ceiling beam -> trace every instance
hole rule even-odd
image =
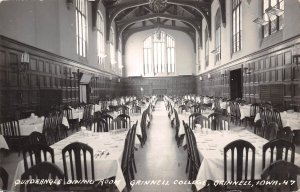
[[[184,0],[186,1],[178,0],[168,0],[168,4],[170,4],[184,6],[192,8],[199,12],[205,19],[206,22],[208,26],[209,31],[209,35],[211,38],[211,27],[210,16],[210,7],[211,3],[207,2],[200,2],[196,0]],[[106,39],[109,40],[109,31],[112,24],[112,23],[117,16],[123,11],[130,8],[135,7],[147,5],[149,4],[149,0],[142,0],[138,1],[116,5],[115,7],[110,10],[108,10],[108,20],[106,30],[107,28],[107,33]],[[207,9],[202,8],[202,6],[206,8]]]

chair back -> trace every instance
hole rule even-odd
[[[111,115],[105,113],[105,114],[102,115],[102,117],[107,123],[108,127],[111,127],[111,125],[113,118]]]
[[[31,133],[28,137],[28,141],[30,145],[35,144],[47,145],[47,143],[45,135],[39,132],[34,131],[34,132]]]
[[[215,129],[213,130],[230,130],[230,121],[229,117],[221,115],[217,116],[213,121],[215,122]]]
[[[263,146],[263,164],[262,168],[264,169],[266,166],[266,159],[269,159],[269,164],[273,163],[275,161],[279,160],[283,160],[288,161],[294,163],[295,155],[295,146],[291,143],[287,141],[280,139],[276,139],[271,141],[270,141]]]
[[[93,120],[92,127],[92,131],[97,132],[108,132],[108,125],[107,123],[104,119],[99,117],[95,117]]]
[[[288,127],[280,128],[279,129],[277,132],[277,137],[278,139],[282,139],[290,142],[293,143],[294,133],[291,129],[291,128],[287,126]]]
[[[271,122],[265,126],[264,131],[264,138],[268,140],[271,140],[276,139],[277,136],[276,135],[278,130],[278,126],[276,122]]]
[[[201,115],[201,113],[194,113],[190,115],[189,118],[189,125],[193,130],[195,128],[194,125],[195,127],[194,120],[196,117]]]
[[[204,116],[200,115],[201,116],[197,116],[194,120],[194,127],[196,127],[196,124],[200,124],[201,126],[201,128],[206,128],[211,129],[211,123],[209,119],[210,118],[208,118]]]
[[[270,180],[274,181],[278,181],[278,183],[282,183],[288,181],[296,181],[292,183],[288,183],[288,185],[275,185],[267,186],[267,185],[263,187],[263,191],[281,192],[284,191],[296,191],[298,190],[297,177],[299,178],[300,174],[300,167],[290,162],[280,160],[273,163],[267,168],[264,170],[261,176],[261,179],[265,181]]]
[[[90,179],[94,180],[95,179],[94,172],[94,159],[93,148],[92,148],[86,144],[78,142],[75,142],[68,145],[64,148],[62,150],[64,172],[66,179],[79,180],[86,179],[86,180]],[[90,167],[90,171],[88,171],[88,167]]]
[[[8,188],[8,184],[9,176],[6,170],[2,167],[0,167],[0,178],[3,186],[2,187],[3,190],[7,190]]]
[[[19,121],[17,120],[11,120],[13,121],[8,121],[0,124],[0,134],[2,134],[4,136],[20,136],[20,132]]]
[[[228,179],[234,181],[239,180],[237,181],[248,180],[248,179],[252,180],[254,179],[255,161],[255,148],[250,142],[243,140],[237,140],[227,144],[224,148],[224,180],[227,181],[228,177],[227,178],[227,173],[229,169],[232,177]],[[232,163],[228,164],[227,164],[227,160],[228,156],[231,162]],[[230,169],[226,166],[231,164]],[[229,153],[232,155],[228,155],[228,151],[232,151]],[[252,155],[252,157],[248,156]]]
[[[41,163],[36,165],[30,168],[23,173],[21,177],[22,180],[37,179],[42,180],[40,179],[44,179],[47,180],[52,179],[53,181],[58,179],[62,181],[64,180],[64,175],[62,171],[61,171],[59,167],[52,163],[47,162],[43,162]],[[29,185],[22,184],[20,188],[20,191],[25,191],[25,188],[27,192],[34,191],[59,191],[63,189],[62,184],[62,182],[60,185],[42,184],[44,185],[32,184],[27,184]]]
[[[54,150],[50,147],[45,145],[37,144],[31,144],[33,145],[28,145],[23,147],[23,156],[24,166],[25,170],[28,170],[29,166],[29,162],[30,163],[30,167],[45,161],[50,161],[53,163],[55,163],[54,156]]]

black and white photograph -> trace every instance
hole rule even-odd
[[[0,192],[222,192],[300,192],[300,0],[0,0]]]

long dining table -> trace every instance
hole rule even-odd
[[[50,146],[50,147],[54,149],[54,154],[55,164],[63,171],[62,149],[69,144],[75,142],[81,142],[86,144],[93,148],[94,158],[94,163],[95,181],[99,181],[106,178],[115,177],[115,184],[119,191],[121,191],[125,188],[126,184],[124,176],[122,172],[121,165],[126,135],[128,131],[123,129],[123,131],[111,132],[100,132],[100,133],[89,131],[80,131]],[[24,161],[22,160],[18,163],[14,177],[14,181],[20,179],[25,170],[24,165]],[[18,184],[17,187],[13,181],[11,190],[18,190],[19,186]],[[89,158],[87,163],[88,167],[88,171],[91,165]],[[138,146],[138,142],[136,138],[135,143]]]
[[[224,180],[224,147],[231,142],[236,140],[241,139],[248,141],[255,147],[255,170],[254,179],[260,179],[263,168],[262,167],[262,146],[269,141],[247,130],[231,131],[213,131],[202,129],[198,129],[194,131],[196,139],[198,149],[201,162],[201,165],[198,172],[196,180],[199,181],[205,181],[209,180],[216,181],[220,181]],[[205,182],[196,182],[197,191],[201,189],[205,186]],[[298,165],[300,164],[300,155],[296,153],[295,158],[295,164]],[[226,170],[231,171],[231,164],[227,163],[228,166]],[[266,162],[270,162],[267,155]],[[266,163],[266,167],[270,166]]]

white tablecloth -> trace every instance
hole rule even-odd
[[[115,176],[115,180],[120,182],[115,183],[119,191],[121,191],[125,188],[126,184],[122,171],[121,166],[122,157],[124,146],[124,144],[127,132],[122,132],[117,134],[113,134],[109,132],[95,133],[88,131],[84,132],[86,133],[80,132],[74,134],[59,142],[54,144],[51,146],[54,150],[55,160],[55,164],[63,171],[62,149],[67,145],[73,142],[80,142],[85,143],[92,147],[94,152],[94,164],[95,180],[97,181]],[[24,164],[22,159],[18,164],[14,177],[14,181],[21,178],[24,171]],[[11,190],[16,190],[16,187],[13,182]],[[98,155],[103,151],[105,151],[103,156]],[[106,155],[108,151],[109,155]],[[90,170],[89,166],[88,166],[88,170]],[[88,161],[88,165],[90,164]]]
[[[240,107],[240,112],[241,116],[240,117],[241,120],[245,118],[246,117],[250,117],[250,111],[251,105],[245,105],[241,106],[240,104],[239,109]]]
[[[9,148],[5,139],[2,134],[1,136],[0,134],[0,149],[7,149],[8,151]]]
[[[36,118],[29,117],[29,118],[19,120],[20,131],[20,135],[24,136],[29,135],[34,131],[42,133],[43,129],[44,121],[44,117],[39,117],[41,118],[36,117]],[[62,124],[69,128],[69,124],[67,118],[65,117],[63,117]]]
[[[296,112],[292,113],[291,113],[284,112],[280,113],[281,118],[283,127],[289,126],[290,128],[291,126],[291,130],[300,130],[300,113]],[[256,122],[261,119],[260,114],[261,113],[257,113],[255,117],[254,122]]]
[[[231,142],[235,140],[242,139],[251,142],[251,144],[255,146],[256,151],[255,158],[255,179],[260,179],[262,171],[262,146],[269,141],[258,136],[253,133],[246,130],[245,130],[235,132],[231,131],[227,131],[219,132],[221,131],[202,132],[200,131],[195,133],[197,144],[198,149],[201,161],[201,165],[197,175],[197,180],[202,181],[212,180],[214,181],[219,180],[224,180],[224,147]],[[300,164],[300,155],[296,153],[295,160],[295,164],[298,165]],[[205,186],[201,184],[196,185],[198,191]],[[231,170],[231,164],[227,162],[228,170]],[[269,162],[267,158],[265,162]],[[270,165],[266,164],[266,168]]]

